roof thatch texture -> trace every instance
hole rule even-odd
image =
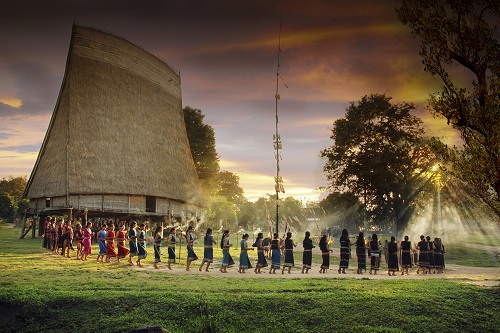
[[[190,150],[183,118],[180,75],[165,63],[141,48],[121,38],[89,28],[74,26],[65,74],[56,106],[37,160],[31,175],[25,195],[29,198],[64,196],[71,194],[116,194],[147,195],[173,199],[196,204],[203,204],[202,194]]]

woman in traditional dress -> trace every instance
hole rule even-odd
[[[284,257],[284,262],[282,272],[283,275],[286,267],[287,269],[288,267],[288,274],[291,274],[291,269],[294,265],[294,261],[293,248],[297,246],[297,245],[291,238],[292,234],[291,232],[287,232],[286,237],[284,243],[284,248],[285,252]]]
[[[70,255],[70,250],[73,250],[72,242],[73,242],[74,233],[72,223],[71,219],[70,221],[69,219],[66,225],[67,234],[66,239],[66,248],[65,246],[66,252],[66,256],[67,258],[71,258]]]
[[[347,229],[343,229],[342,232],[340,239],[340,260],[339,264],[338,273],[346,274],[345,269],[349,268],[350,251],[351,243],[349,238]]]
[[[443,263],[442,259],[443,257],[443,246],[441,242],[440,238],[435,238],[434,241],[434,254],[433,252],[434,260],[434,266],[437,271],[438,275],[439,274],[443,273]]]
[[[192,262],[193,261],[198,259],[198,258],[194,251],[193,247],[195,238],[193,228],[192,226],[189,226],[187,230],[186,236],[187,242],[187,252],[186,267],[186,271],[187,271],[191,270],[189,268]]]
[[[278,233],[274,233],[273,235],[273,239],[271,242],[271,249],[272,253],[271,258],[271,266],[269,272],[269,274],[276,274],[276,269],[280,269],[281,254],[280,247],[280,241]]]
[[[247,251],[249,250],[253,250],[253,248],[248,248],[248,243],[247,243],[249,236],[248,234],[244,234],[240,242],[240,249],[241,247],[240,253],[239,266],[238,273],[245,273],[245,270],[248,269],[252,268],[249,257]]]
[[[263,233],[258,233],[257,238],[254,245],[256,245],[257,249],[258,260],[255,268],[254,271],[256,274],[261,274],[261,268],[268,266],[267,261],[265,256],[265,252],[268,247],[263,245]]]
[[[134,265],[132,259],[133,257],[138,255],[138,248],[137,239],[138,233],[136,227],[137,229],[137,222],[133,221],[130,226],[130,228],[128,232],[129,246],[129,257],[128,261],[129,265]]]
[[[62,249],[61,254],[61,256],[64,256],[64,248],[63,246],[65,243],[66,234],[65,229],[65,222],[63,218],[61,218],[57,230],[57,247],[56,251],[58,254],[59,249]]]
[[[57,227],[57,222],[55,217],[51,228],[51,248],[50,246],[51,251],[55,253],[57,250]],[[82,230],[82,253],[83,251],[83,228]]]
[[[303,274],[304,272],[307,274],[312,265],[312,249],[316,247],[314,246],[311,238],[310,237],[310,232],[306,230],[305,235],[303,242],[303,262],[302,269],[301,273]]]
[[[205,263],[207,263],[207,265],[205,271],[208,272],[210,264],[213,262],[213,244],[217,244],[213,236],[212,235],[212,229],[208,228],[204,237],[204,257],[202,261],[201,265],[199,268],[200,273]]]
[[[74,237],[76,242],[77,250],[77,255],[76,259],[79,260],[83,255],[83,234],[82,225],[78,222],[76,225],[76,229],[74,233]]]
[[[357,274],[362,274],[363,269],[366,273],[366,245],[363,232],[359,232],[358,237],[356,243],[356,251],[358,267],[357,268]]]
[[[147,256],[146,243],[146,226],[143,222],[139,227],[138,238],[137,237],[138,249],[138,258],[136,262],[137,266],[142,267],[141,260],[146,258]]]
[[[117,242],[117,246],[118,250],[117,261],[120,262],[120,259],[124,258],[128,255],[130,251],[125,247],[126,233],[125,229],[125,225],[123,224],[117,233],[117,238],[116,236]]]
[[[376,275],[380,267],[380,257],[381,245],[376,234],[373,234],[369,246],[370,246],[371,258],[371,265],[369,273],[372,274],[372,271],[374,272],[373,274]]]
[[[330,252],[334,251],[329,247],[329,246],[326,235],[322,235],[322,236],[320,240],[319,245],[322,255],[322,265],[321,265],[319,273],[327,273],[325,272],[329,269],[330,261]]]
[[[229,250],[232,245],[233,244],[230,244],[229,236],[230,234],[229,230],[225,230],[222,237],[221,244],[222,252],[223,256],[222,261],[222,265],[220,269],[220,272],[225,273],[227,273],[227,267],[234,265],[234,262],[229,252]]]
[[[61,225],[62,233],[62,237],[61,244],[62,249],[61,256],[65,256],[66,254],[66,249],[68,249],[68,254],[69,252],[69,234],[70,230],[68,227],[69,219],[66,223],[62,223]]]
[[[107,231],[105,239],[106,243],[106,262],[110,262],[112,256],[113,257],[117,257],[117,253],[114,245],[115,237],[115,227],[113,223],[111,223],[108,227],[108,231]]]
[[[175,232],[175,228],[171,227],[173,228],[170,228],[168,236],[167,235],[168,255],[167,268],[172,271],[171,264],[175,262],[176,258],[175,251],[176,241]]]
[[[395,276],[395,271],[399,271],[398,256],[398,245],[396,241],[394,236],[391,236],[391,239],[387,246],[388,252],[388,275],[391,276]]]
[[[86,227],[83,231],[83,254],[82,259],[83,261],[87,260],[87,258],[91,253],[91,242],[92,232],[91,227],[93,225],[89,222],[87,222]]]
[[[405,275],[404,274],[408,275],[409,274],[409,270],[412,266],[411,254],[412,246],[408,236],[404,236],[404,241],[402,241],[400,245],[401,253],[401,265],[402,271],[401,275]]]
[[[155,269],[159,269],[158,264],[161,260],[162,250],[161,252],[161,247],[163,236],[163,228],[160,224],[155,230],[154,235],[154,245],[155,258],[154,265],[153,265]],[[171,269],[170,267],[169,265],[169,269]]]
[[[423,234],[420,237],[420,242],[418,242],[417,247],[417,248],[419,252],[418,263],[418,267],[416,271],[418,275],[421,267],[423,271],[423,274],[427,274],[427,272],[429,265],[428,248],[428,244]]]
[[[105,256],[107,251],[106,250],[106,234],[107,234],[106,230],[106,226],[104,224],[102,225],[101,226],[101,230],[99,231],[97,236],[99,248],[99,253],[97,257],[97,262],[103,262]]]
[[[434,265],[434,244],[430,236],[427,236],[426,239],[428,246],[428,250],[429,266],[428,273],[430,274],[432,269],[433,274],[434,272],[435,274]]]

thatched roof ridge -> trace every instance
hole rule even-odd
[[[198,204],[204,203],[190,151],[182,111],[180,76],[168,65],[155,56],[122,38],[93,29],[74,26],[65,74],[54,113],[25,193],[26,198],[62,196],[78,193],[83,194],[124,194],[154,196]]]

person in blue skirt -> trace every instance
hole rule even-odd
[[[159,269],[158,264],[161,260],[162,251],[161,250],[161,246],[163,235],[163,228],[160,224],[156,229],[154,233],[154,250],[155,258],[154,265],[153,265],[155,269]]]
[[[207,265],[205,271],[209,273],[209,267],[210,265],[213,261],[213,245],[217,243],[212,235],[212,229],[208,228],[204,237],[204,257],[202,261],[201,265],[199,268],[200,273],[205,263],[207,263]]]
[[[238,273],[245,273],[245,270],[248,269],[252,268],[247,251],[249,250],[253,250],[253,248],[248,248],[248,243],[247,243],[249,236],[248,234],[244,234],[240,242],[240,249],[241,247],[240,253],[239,266]]]
[[[391,236],[391,239],[387,246],[388,252],[388,275],[391,276],[395,276],[395,271],[399,271],[398,256],[398,245],[396,241],[394,236]]]
[[[349,267],[350,251],[351,243],[349,238],[347,229],[343,229],[342,232],[340,239],[340,261],[338,271],[338,273],[346,274],[345,270]]]
[[[133,221],[131,224],[128,234],[129,242],[129,248],[130,252],[129,253],[129,257],[128,261],[129,265],[134,265],[132,261],[133,257],[138,255],[138,249],[137,238],[138,234],[136,229],[137,225],[137,222]]]
[[[195,237],[194,234],[193,226],[189,226],[187,230],[186,236],[187,242],[187,252],[186,267],[186,271],[189,271],[190,265],[193,261],[198,259],[198,258],[193,249]]]
[[[261,274],[261,268],[268,266],[267,261],[265,255],[265,251],[266,251],[268,247],[263,245],[263,233],[258,233],[256,241],[254,245],[257,249],[258,260],[255,268],[254,271],[256,274]]]
[[[281,263],[280,265],[281,260],[280,241],[278,233],[274,233],[273,238],[271,242],[271,252],[272,250],[271,261],[272,261],[270,271],[269,269],[269,274],[276,274],[276,269],[280,269]]]
[[[379,240],[377,234],[373,234],[371,240],[369,244],[370,247],[369,247],[371,255],[371,264],[369,273],[372,274],[372,270],[374,272],[373,274],[377,275],[377,271],[379,270],[380,265],[381,245]]]
[[[291,238],[292,234],[291,232],[287,232],[286,237],[284,241],[284,248],[285,252],[284,257],[284,262],[282,272],[283,275],[286,267],[287,269],[288,267],[288,274],[292,273],[291,272],[291,269],[294,265],[294,261],[293,248],[297,246],[297,245]]]
[[[138,244],[138,258],[136,262],[137,266],[142,267],[141,260],[146,258],[147,256],[146,243],[146,226],[143,222],[139,227],[137,242]]]
[[[227,273],[227,268],[233,265],[234,265],[234,261],[231,256],[229,252],[229,250],[232,245],[233,244],[230,244],[229,236],[230,234],[229,230],[225,230],[223,234],[221,242],[222,254],[223,254],[222,263],[220,270],[221,273]]]
[[[107,233],[105,224],[101,224],[101,229],[98,233],[97,236],[99,247],[99,253],[97,257],[97,262],[103,262],[104,258],[106,254],[106,237]]]

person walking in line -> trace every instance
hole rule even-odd
[[[248,269],[252,268],[252,267],[248,254],[248,250],[253,250],[253,248],[248,248],[248,243],[247,243],[249,236],[248,234],[244,234],[240,242],[240,249],[241,247],[240,253],[239,266],[238,273],[246,273],[245,270]]]
[[[428,244],[423,234],[420,237],[420,242],[418,242],[417,247],[418,252],[419,250],[418,263],[418,267],[416,271],[417,274],[421,273],[420,272],[420,268],[422,268],[423,272],[423,274],[427,274],[429,265],[428,248]]]
[[[222,273],[227,273],[227,268],[232,266],[233,264],[234,266],[234,261],[231,256],[229,252],[229,250],[232,245],[233,244],[230,244],[229,236],[230,234],[229,230],[225,230],[222,237],[221,244],[222,252],[223,256],[222,261],[222,265],[220,269],[221,274]]]
[[[412,246],[408,236],[404,236],[404,240],[400,243],[401,255],[401,265],[402,271],[401,275],[405,275],[404,274],[408,275],[409,274],[409,270],[412,266],[412,261],[411,257]]]
[[[138,258],[136,262],[136,266],[143,267],[141,263],[141,260],[146,258],[147,256],[146,243],[146,226],[143,222],[139,227],[137,242],[138,246]]]
[[[186,271],[190,271],[190,266],[192,262],[193,261],[198,259],[197,255],[195,253],[193,248],[195,239],[194,233],[193,226],[189,226],[187,230],[186,236],[187,242],[187,253],[188,253],[186,261]]]
[[[319,245],[322,255],[322,265],[321,265],[319,273],[327,273],[325,272],[329,269],[330,261],[330,252],[334,252],[330,248],[327,240],[327,236],[323,234],[320,240]]]
[[[174,264],[176,259],[175,254],[175,247],[176,245],[175,228],[173,227],[169,229],[169,233],[167,237],[168,251],[168,255],[167,268],[172,271],[171,265],[173,262]]]
[[[370,246],[371,258],[371,265],[369,273],[372,274],[372,270],[374,275],[377,275],[377,271],[379,270],[380,266],[380,257],[381,247],[380,242],[378,239],[377,234],[373,234],[369,246]]]
[[[281,256],[280,245],[280,241],[278,233],[274,233],[273,238],[271,242],[271,249],[272,253],[271,260],[271,267],[269,271],[269,274],[276,274],[276,269],[280,269]]]
[[[121,259],[126,258],[129,253],[129,249],[126,248],[125,245],[126,236],[125,225],[123,224],[118,231],[116,236],[118,252],[117,259],[119,263]]]
[[[391,236],[391,239],[387,246],[388,252],[388,275],[391,276],[395,276],[395,272],[399,271],[398,254],[398,245],[396,241],[394,236]]]
[[[210,265],[213,261],[213,245],[217,243],[212,235],[212,231],[213,232],[211,228],[208,228],[206,233],[204,237],[204,257],[202,261],[201,265],[199,268],[200,273],[205,263],[207,263],[207,265],[205,271],[209,273],[209,267]]]
[[[154,246],[153,244],[155,254],[155,258],[153,267],[156,269],[159,269],[158,265],[161,261],[162,252],[161,250],[163,235],[163,228],[160,224],[155,230],[154,235]]]
[[[345,270],[349,267],[350,251],[351,243],[349,238],[347,229],[343,229],[342,232],[340,239],[340,261],[338,271],[338,273],[346,274]]]
[[[115,237],[115,231],[114,233],[115,228],[113,224],[110,224],[107,231],[105,239],[106,243],[106,262],[110,263],[111,257],[117,257],[117,253],[114,245]]]
[[[310,237],[310,232],[306,230],[305,235],[303,242],[303,262],[301,274],[306,273],[307,275],[310,268],[311,270],[312,264],[312,249],[316,247],[314,246],[311,238]]]
[[[138,233],[136,227],[137,229],[137,222],[133,221],[130,226],[130,228],[128,232],[129,246],[129,257],[128,261],[129,265],[134,265],[132,260],[133,257],[138,255],[138,246],[137,239]]]
[[[107,233],[106,229],[106,225],[102,224],[101,226],[101,230],[98,232],[97,236],[99,248],[99,253],[97,257],[97,262],[103,262],[107,252],[106,245],[106,237]]]
[[[284,241],[284,248],[285,252],[284,257],[284,262],[282,272],[283,275],[285,271],[285,268],[288,268],[288,274],[291,274],[291,269],[294,265],[294,259],[293,248],[297,246],[297,245],[291,238],[292,234],[291,232],[287,232],[286,237]]]
[[[256,274],[261,274],[261,268],[268,266],[267,261],[265,256],[265,252],[268,247],[264,246],[263,239],[263,233],[258,233],[257,238],[254,245],[257,249],[258,260],[255,268],[254,271]]]
[[[83,231],[83,255],[81,260],[86,261],[88,256],[91,254],[91,242],[92,232],[91,227],[92,225],[89,221],[86,225],[86,227]]]
[[[358,237],[356,243],[356,251],[358,267],[357,268],[357,274],[362,274],[363,269],[366,273],[366,245],[363,232],[359,232]]]

